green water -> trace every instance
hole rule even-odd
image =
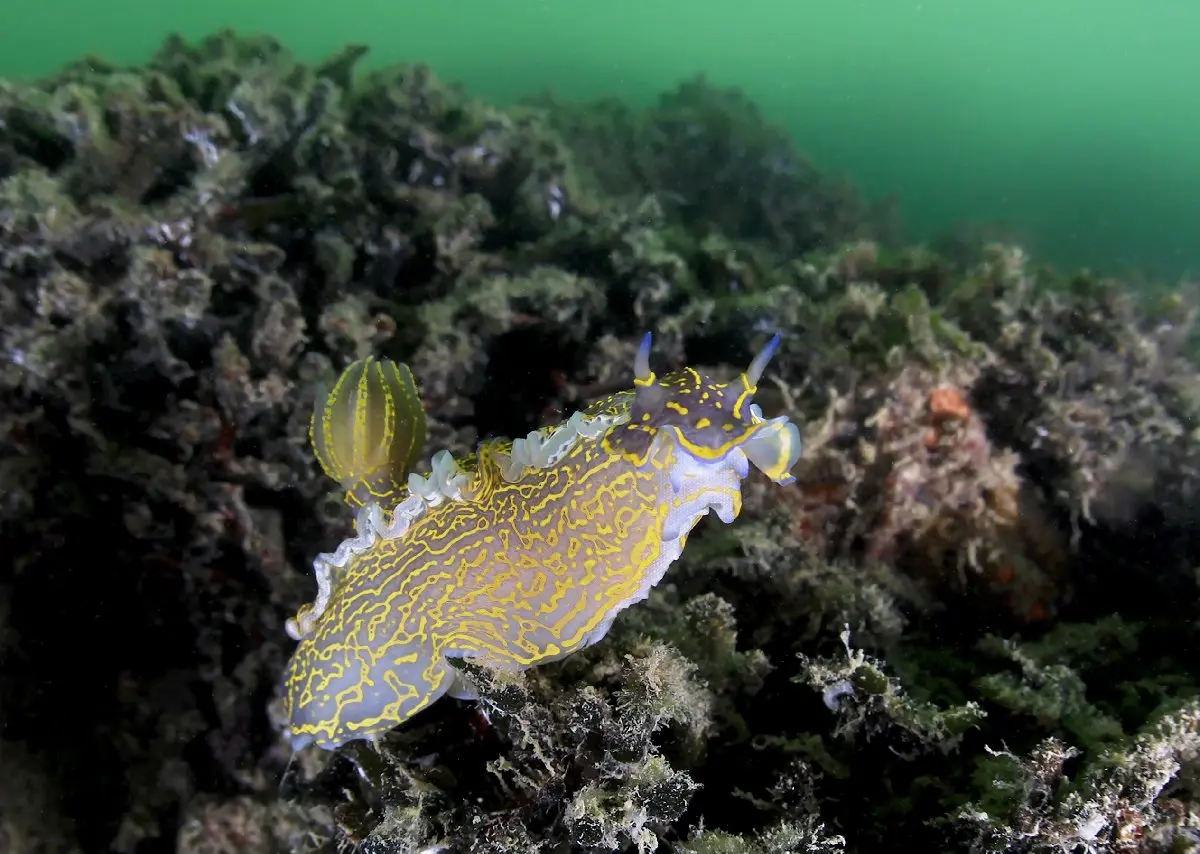
[[[641,103],[700,70],[716,83],[741,87],[776,121],[788,127],[821,167],[846,173],[867,195],[897,195],[909,234],[921,239],[962,220],[1004,221],[1045,259],[1118,271],[1134,268],[1167,278],[1200,271],[1200,3],[1195,0],[599,0],[452,0],[406,3],[401,0],[250,0],[165,3],[160,0],[10,0],[0,20],[0,75],[39,75],[88,52],[131,63],[146,58],[169,30],[196,38],[222,26],[272,33],[302,56],[317,58],[352,40],[373,45],[372,63],[419,59],[482,96],[503,103],[549,87],[569,98],[614,95]]]

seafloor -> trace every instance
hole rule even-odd
[[[952,851],[1185,852],[1200,849],[1198,626],[1200,387],[1191,339],[1195,291],[1050,270],[986,229],[965,229],[934,246],[904,247],[892,212],[817,170],[740,95],[693,80],[640,111],[615,102],[574,106],[545,98],[505,111],[471,99],[417,65],[352,76],[360,47],[308,66],[272,40],[220,34],[197,45],[171,39],[146,67],[122,69],[89,59],[35,83],[0,82],[0,845],[4,854],[310,852],[815,852]],[[446,699],[388,737],[381,749],[291,752],[280,734],[280,677],[291,647],[282,624],[315,592],[310,560],[345,536],[352,519],[313,460],[305,436],[315,394],[347,362],[370,353],[409,362],[425,396],[433,449],[467,452],[481,436],[522,434],[628,382],[643,331],[654,331],[658,363],[736,373],[773,331],[784,336],[763,404],[804,424],[805,451],[790,489],[751,485],[736,525],[703,525],[651,600],[624,613],[605,641],[563,662],[497,681],[480,671],[488,724],[474,704]]]

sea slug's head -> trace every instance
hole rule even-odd
[[[757,385],[780,342],[778,334],[757,354],[747,369],[730,383],[720,383],[690,367],[659,378],[649,367],[651,336],[647,333],[635,359],[635,387],[629,407],[629,422],[612,429],[605,439],[609,450],[644,462],[651,454],[656,438],[665,433],[675,440],[676,446],[700,462],[731,460],[744,478],[747,460],[776,483],[787,484],[795,480],[790,473],[802,450],[799,428],[784,415],[767,420],[752,401]]]

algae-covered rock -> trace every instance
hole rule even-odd
[[[701,76],[685,81],[642,112],[613,100],[584,105],[567,104],[546,96],[533,101],[575,149],[582,153],[592,182],[608,194],[635,197],[654,193],[673,219],[698,232],[710,231],[746,241],[760,241],[791,257],[822,247],[832,247],[860,236],[890,237],[894,228],[885,205],[873,206],[859,196],[848,182],[821,173],[798,149],[786,131],[769,123],[755,104],[738,90],[717,88]]]

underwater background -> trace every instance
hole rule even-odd
[[[770,118],[788,129],[821,170],[842,172],[871,197],[896,195],[909,236],[926,240],[963,222],[999,224],[1048,261],[1171,278],[1200,267],[1200,13],[1200,6],[1187,0],[984,0],[968,3],[957,0],[808,0],[559,2],[555,0],[396,2],[387,0],[210,2],[167,5],[147,0],[11,3],[0,29],[0,76],[43,74],[83,54],[98,53],[115,62],[144,61],[171,30],[193,39],[225,26],[244,32],[270,32],[306,60],[320,58],[349,42],[371,46],[364,68],[400,61],[426,61],[444,79],[464,82],[470,92],[502,105],[548,88],[567,99],[612,96],[639,106],[701,72],[717,85],[741,88]]]
[[[1196,9],[1185,3],[495,3],[10,4],[0,15],[0,854],[597,854],[873,854],[884,851],[1200,854],[1200,386]],[[396,652],[399,621],[426,614],[406,650],[386,676],[390,689],[433,700],[453,669],[456,689],[414,714],[333,705],[311,685],[343,677],[336,654]],[[628,474],[649,438],[677,455],[644,495],[590,487],[611,472]],[[519,673],[441,655],[465,634]],[[759,407],[716,410],[747,382]],[[619,555],[602,579],[579,553]],[[677,475],[700,460],[730,481]],[[592,629],[567,637],[567,606]],[[724,509],[692,524],[686,506]]]

